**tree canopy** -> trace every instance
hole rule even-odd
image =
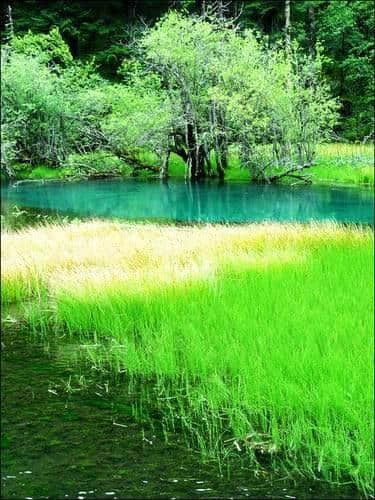
[[[86,60],[94,56],[99,70],[107,78],[118,78],[117,72],[123,60],[134,56],[134,40],[139,37],[146,25],[151,26],[171,8],[190,14],[202,14],[202,9],[218,5],[224,6],[222,14],[229,17],[238,16],[238,22],[241,29],[256,28],[274,42],[283,38],[285,26],[285,0],[232,0],[227,2],[191,0],[108,0],[104,2],[96,0],[75,1],[53,0],[9,0],[13,14],[15,35],[31,32],[48,34],[53,27],[58,27],[62,37],[67,43],[74,58]],[[290,0],[291,38],[298,41],[302,48],[308,51],[317,43],[321,45],[324,56],[322,60],[322,70],[330,85],[334,96],[339,98],[341,105],[340,120],[335,129],[339,137],[348,140],[361,140],[373,133],[374,80],[373,76],[374,54],[374,9],[372,0]]]
[[[301,177],[301,171],[312,165],[317,143],[327,138],[336,120],[337,103],[321,76],[321,59],[318,49],[314,55],[303,56],[295,44],[274,43],[271,47],[261,34],[249,29],[241,30],[236,23],[213,11],[208,11],[199,16],[191,16],[172,10],[150,28],[145,28],[134,45],[134,58],[124,60],[119,72],[122,81],[112,83],[98,76],[93,63],[74,60],[58,29],[54,28],[47,34],[34,34],[29,31],[23,36],[15,36],[3,47],[2,90],[2,133],[7,152],[2,161],[7,167],[14,158],[32,163],[63,164],[71,154],[106,150],[122,158],[135,160],[144,149],[157,155],[161,163],[160,174],[165,178],[168,174],[168,160],[172,151],[186,161],[186,178],[198,179],[214,173],[223,179],[228,163],[229,148],[235,149],[244,167],[248,168],[254,181],[271,182],[288,175]]]

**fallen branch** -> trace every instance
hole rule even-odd
[[[269,182],[274,182],[279,180],[284,177],[288,176],[291,177],[295,177],[303,179],[305,177],[294,173],[296,172],[300,172],[304,170],[305,169],[309,168],[314,164],[310,163],[308,163],[301,166],[297,166],[293,167],[286,171],[280,174],[275,175],[269,178]]]

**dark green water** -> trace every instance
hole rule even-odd
[[[115,384],[108,375],[93,373],[83,367],[80,372],[61,361],[62,357],[57,348],[36,343],[15,323],[6,322],[2,332],[1,374],[2,378],[1,404],[2,414],[1,439],[1,467],[2,499],[33,499],[166,498],[171,499],[194,498],[319,498],[326,499],[361,498],[356,490],[344,486],[331,488],[319,481],[306,481],[301,478],[287,479],[282,471],[271,474],[267,467],[255,469],[248,466],[238,457],[230,465],[230,469],[224,468],[220,471],[215,463],[203,462],[199,455],[188,448],[182,436],[170,434],[168,444],[159,429],[147,421],[141,422],[134,418],[132,409],[139,396],[135,393],[129,393],[120,382]]]
[[[128,179],[124,180],[112,179],[66,183],[60,182],[30,183],[2,186],[1,191],[3,203],[15,204],[22,207],[81,217],[122,218],[136,220],[159,220],[189,222],[231,222],[236,223],[267,220],[304,222],[311,221],[334,220],[338,222],[370,224],[374,223],[374,195],[372,190],[363,188],[312,186],[274,186],[254,185],[242,182],[220,184],[214,181],[208,181],[197,184],[186,183],[180,180],[171,180],[167,183],[153,180]]]

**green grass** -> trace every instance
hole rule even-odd
[[[326,144],[318,146],[316,161],[316,165],[309,170],[312,175],[313,182],[318,183],[324,183],[362,185],[374,186],[374,145],[340,144]]]
[[[374,186],[374,167],[369,166],[361,167],[342,166],[318,164],[319,165],[313,167],[309,172],[313,175],[313,182],[316,183],[345,184],[355,185]]]
[[[233,269],[221,274],[213,284],[201,284],[133,300],[120,290],[115,290],[102,296],[79,298],[66,294],[59,295],[56,302],[59,322],[73,334],[80,332],[83,338],[90,332],[111,337],[116,343],[125,346],[106,353],[115,369],[125,369],[130,374],[145,377],[156,376],[161,396],[159,403],[161,410],[166,397],[176,398],[171,412],[165,415],[170,426],[182,419],[184,428],[190,433],[194,444],[211,455],[224,450],[221,435],[236,439],[240,447],[251,450],[252,442],[264,441],[264,449],[273,447],[282,454],[280,458],[290,469],[322,477],[330,482],[352,480],[365,490],[372,486],[372,357],[371,314],[372,294],[368,284],[371,250],[370,246],[362,249],[328,249],[317,252],[309,265],[298,267],[290,266],[261,272]],[[104,359],[94,359],[99,367]]]
[[[52,335],[52,324],[60,337],[63,330],[71,340],[88,345],[87,355],[96,368],[110,366],[114,373],[125,371],[129,379],[143,384],[143,410],[138,410],[140,416],[148,413],[148,406],[157,406],[166,429],[182,429],[191,445],[199,448],[203,454],[218,458],[234,453],[246,454],[255,461],[261,456],[268,457],[273,467],[306,477],[323,479],[332,483],[351,481],[367,495],[373,486],[373,232],[369,230],[345,229],[335,225],[307,226],[256,225],[238,228],[213,227],[184,229],[102,223],[57,228],[41,228],[8,235],[4,250],[9,269],[3,277],[6,291],[17,284],[22,296],[21,282],[33,288],[32,277],[39,276],[39,290],[48,289],[49,298],[45,295],[28,310],[28,321],[32,327]],[[18,261],[24,247],[29,249],[28,267]],[[56,250],[62,237],[65,248]],[[173,274],[175,266],[184,274]],[[99,250],[94,255],[86,247]],[[100,262],[106,256],[107,268]]]
[[[18,163],[12,166],[15,174],[15,178],[19,180],[59,180],[67,178],[69,173],[66,168],[54,168],[46,166],[37,166],[33,167],[27,164]]]
[[[41,166],[33,168],[28,178],[30,179],[37,180],[43,180],[64,179],[66,176],[66,169],[63,169],[51,168],[43,166]]]

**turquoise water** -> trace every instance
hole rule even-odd
[[[256,185],[243,182],[219,183],[212,180],[197,184],[187,183],[181,180],[171,180],[166,183],[156,180],[124,179],[111,179],[68,183],[60,182],[36,182],[2,186],[1,190],[3,202],[59,214],[86,217],[122,218],[134,220],[160,220],[186,222],[222,222],[235,223],[270,220],[299,222],[333,220],[338,222],[374,224],[374,195],[372,190],[364,188],[313,186],[294,186]]]

